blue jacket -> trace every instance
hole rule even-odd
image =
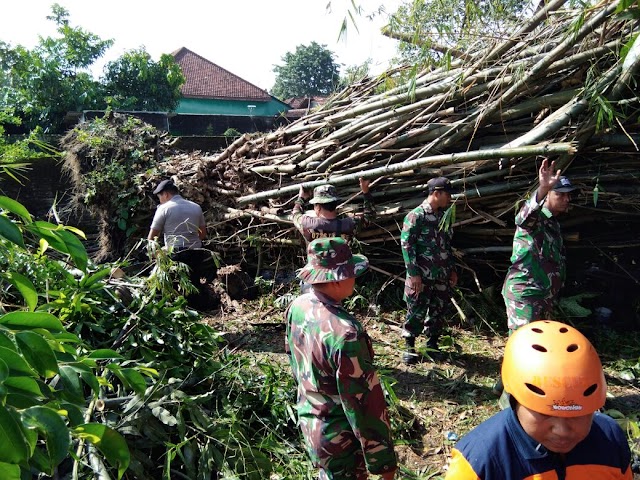
[[[456,445],[452,453],[452,458],[445,480],[627,480],[631,480],[630,452],[627,440],[622,430],[614,420],[603,414],[595,413],[589,435],[570,452],[563,456],[548,451],[525,432],[512,409],[508,408],[490,418],[464,436]]]

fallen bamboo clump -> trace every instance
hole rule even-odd
[[[513,30],[515,34],[499,42],[476,42],[463,52],[454,52],[452,64],[423,71],[414,78],[407,78],[409,67],[399,67],[375,78],[366,78],[331,96],[323,106],[285,127],[263,135],[243,135],[217,155],[200,157],[190,170],[181,156],[167,156],[162,175],[173,175],[186,197],[201,204],[205,208],[216,249],[246,256],[248,245],[299,243],[300,237],[291,226],[290,212],[299,187],[311,188],[326,182],[337,185],[344,199],[356,195],[344,209],[358,210],[358,177],[378,179],[372,192],[379,212],[375,224],[362,234],[363,247],[377,267],[395,275],[402,266],[397,240],[403,216],[425,198],[425,183],[432,177],[445,174],[462,193],[456,196],[455,240],[460,262],[500,269],[507,264],[513,220],[518,203],[536,187],[537,170],[543,157],[552,159],[580,188],[571,217],[571,228],[582,230],[580,237],[605,246],[617,244],[616,232],[624,231],[639,218],[637,204],[640,193],[638,159],[640,103],[637,92],[640,42],[638,22],[620,15],[618,1],[604,1],[586,10],[559,10],[566,2],[557,0],[548,2],[536,15]],[[150,187],[159,175],[147,175],[143,179]],[[595,229],[596,222],[606,222],[606,228]]]

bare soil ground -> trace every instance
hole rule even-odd
[[[470,326],[451,325],[449,335],[441,340],[441,349],[446,353],[435,362],[426,356],[423,362],[412,366],[405,366],[400,360],[402,341],[398,332],[403,312],[390,312],[379,314],[357,314],[373,340],[380,377],[390,382],[398,400],[391,413],[396,431],[401,433],[396,449],[404,472],[413,474],[399,478],[436,478],[444,473],[451,448],[459,437],[499,410],[497,399],[491,390],[496,379],[506,337],[488,325]],[[284,351],[285,329],[282,310],[273,304],[273,298],[262,297],[256,300],[224,302],[220,310],[206,314],[204,321],[225,334],[229,350],[242,355],[252,356],[256,361],[268,359],[288,367],[288,358]],[[626,418],[637,421],[640,410],[640,389],[636,380],[624,371],[629,362],[637,362],[640,355],[640,344],[638,332],[600,334],[596,332],[599,341],[595,342],[605,365],[610,393],[606,408],[618,410]]]

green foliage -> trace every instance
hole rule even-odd
[[[223,134],[224,137],[239,137],[241,134],[241,132],[234,128],[228,128]]]
[[[593,293],[585,292],[569,297],[562,297],[559,302],[559,308],[563,315],[570,318],[573,317],[587,317],[592,313],[591,310],[581,305],[581,302],[586,299],[590,299],[598,297],[600,293]]]
[[[105,72],[103,80],[107,103],[112,109],[154,111],[174,111],[177,107],[181,96],[180,88],[184,83],[185,79],[179,66],[171,55],[163,54],[158,62],[154,62],[145,50],[142,48],[125,53],[115,61],[109,62],[105,67]]]
[[[346,68],[344,74],[340,77],[339,88],[345,88],[352,84],[362,80],[369,76],[370,69],[372,61],[369,59],[362,64],[350,66]]]
[[[125,239],[122,244],[142,226],[135,219],[149,213],[153,205],[150,199],[140,196],[141,184],[145,179],[140,175],[131,174],[137,172],[151,172],[155,169],[162,150],[159,144],[159,132],[153,127],[134,117],[107,112],[105,117],[82,123],[69,132],[63,141],[66,148],[78,151],[76,159],[66,159],[72,164],[68,168],[72,171],[80,170],[81,175],[77,175],[75,188],[78,202],[83,204],[98,216],[107,220],[109,231],[114,238]],[[114,259],[124,253],[120,244],[110,246]],[[114,190],[114,184],[119,187]]]
[[[333,92],[339,81],[339,67],[334,60],[334,54],[323,45],[313,42],[309,46],[301,45],[297,46],[295,52],[288,52],[281,58],[285,65],[275,65],[273,70],[276,74],[276,80],[271,92],[275,96],[281,99],[319,95],[328,95]]]
[[[104,79],[97,81],[87,71],[113,44],[113,40],[103,40],[94,34],[70,25],[69,12],[58,4],[53,4],[52,15],[46,17],[55,23],[58,36],[41,38],[37,46],[31,50],[0,41],[0,85],[4,94],[0,97],[0,112],[7,112],[11,116],[0,114],[0,125],[21,125],[22,131],[30,131],[39,126],[49,133],[60,133],[64,127],[64,117],[69,111],[102,110],[109,105],[115,108],[148,110],[153,111],[175,110],[180,97],[180,86],[185,82],[181,71],[171,55],[162,55],[158,62],[154,62],[144,49],[135,50],[124,54],[117,60],[107,65]]]
[[[485,0],[481,1],[463,0],[446,2],[440,1],[425,2],[418,0],[406,0],[392,16],[387,28],[394,37],[404,39],[399,46],[400,55],[404,63],[411,64],[447,61],[444,51],[449,47],[463,48],[480,39],[491,41],[495,38],[507,37],[513,25],[517,23],[533,2],[523,2],[519,0]]]
[[[455,201],[446,209],[442,217],[438,226],[439,230],[451,230],[454,223],[455,223],[456,213],[456,206]]]
[[[0,79],[7,92],[0,100],[0,109],[12,107],[28,131],[40,126],[46,131],[58,131],[62,128],[64,115],[68,112],[96,108],[101,86],[84,70],[97,59],[113,44],[113,40],[104,40],[78,27],[70,27],[68,19],[69,13],[62,7],[56,4],[52,8],[53,16],[47,17],[57,25],[58,38],[41,38],[39,43],[32,51],[20,46],[13,48],[4,42],[0,43],[1,70]]]
[[[118,284],[111,279],[112,265],[95,266],[68,235],[78,235],[77,229],[34,221],[28,211],[15,200],[0,196],[0,257],[3,287],[0,296],[4,310],[0,322],[0,442],[9,447],[0,451],[1,478],[19,478],[30,471],[63,478],[62,465],[67,461],[75,463],[81,478],[104,473],[120,478],[214,478],[220,474],[226,478],[263,479],[274,475],[278,478],[309,478],[314,470],[302,448],[293,410],[296,389],[289,371],[275,364],[255,363],[246,358],[230,356],[221,349],[222,336],[201,322],[196,312],[185,308],[185,299],[174,291],[162,291],[153,277],[135,276],[124,279],[131,293],[126,305],[118,300]],[[156,264],[156,270],[175,268],[168,258]]]
[[[7,197],[0,197],[0,261],[3,273],[2,278],[11,287],[2,290],[3,313],[0,319],[0,439],[4,447],[0,455],[3,471],[12,478],[39,473],[55,477],[59,465],[70,456],[74,447],[81,456],[86,442],[102,451],[108,464],[117,468],[118,478],[122,477],[128,465],[129,452],[123,437],[110,425],[83,420],[82,410],[91,413],[91,406],[98,398],[116,387],[116,382],[106,384],[104,375],[107,371],[92,357],[91,347],[79,337],[69,332],[58,316],[40,309],[41,303],[50,288],[55,289],[57,282],[73,276],[67,269],[78,267],[78,275],[85,278],[89,263],[86,251],[76,236],[77,229],[35,221],[21,204]],[[122,358],[115,351],[109,351],[108,356],[114,359]],[[88,436],[83,436],[82,429],[93,433]],[[120,387],[128,390],[129,386],[119,382]],[[25,307],[21,306],[20,298],[24,299]]]

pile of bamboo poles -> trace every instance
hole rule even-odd
[[[576,209],[565,219],[572,237],[606,246],[618,246],[631,238],[623,234],[638,217],[638,178],[639,102],[636,86],[640,56],[640,41],[633,41],[640,28],[637,22],[617,13],[618,2],[603,2],[594,8],[577,11],[559,10],[566,2],[557,0],[549,3],[509,38],[493,44],[479,42],[446,67],[425,71],[406,82],[377,93],[408,69],[398,69],[374,79],[363,80],[330,98],[320,109],[279,130],[259,137],[242,136],[220,154],[205,161],[206,188],[211,190],[211,206],[217,215],[218,240],[267,244],[296,243],[300,238],[291,227],[288,215],[301,185],[309,189],[326,182],[336,185],[346,199],[358,194],[358,177],[377,179],[372,190],[378,210],[377,223],[358,237],[381,263],[400,264],[399,227],[405,214],[423,200],[425,183],[433,176],[445,175],[464,192],[457,196],[455,239],[461,256],[499,252],[507,263],[513,231],[513,219],[518,202],[534,189],[541,159],[550,158],[582,189],[574,198]],[[241,221],[244,236],[224,232],[219,214],[227,221]],[[608,228],[592,230],[594,221],[603,222]],[[357,208],[358,197],[351,200],[345,209]]]
[[[456,195],[455,244],[460,263],[475,269],[480,262],[497,271],[507,266],[517,205],[536,188],[537,172],[542,158],[552,159],[581,190],[574,196],[574,210],[565,218],[563,228],[579,246],[616,247],[634,244],[640,216],[639,186],[640,101],[636,92],[640,59],[639,24],[619,1],[604,1],[593,7],[575,11],[563,9],[565,0],[551,0],[508,38],[492,42],[478,41],[462,53],[452,49],[450,64],[411,75],[409,66],[390,70],[375,78],[364,79],[329,98],[321,108],[287,126],[263,135],[245,134],[217,155],[175,154],[164,157],[162,177],[172,176],[186,197],[204,206],[213,245],[224,255],[236,256],[263,264],[269,253],[294,246],[296,254],[285,257],[299,263],[303,254],[302,239],[292,226],[290,214],[300,186],[310,189],[325,182],[336,185],[345,201],[344,211],[359,209],[358,177],[374,179],[372,190],[378,214],[375,223],[357,237],[374,266],[393,273],[403,270],[398,238],[404,215],[424,200],[427,180],[445,174],[462,193]],[[150,189],[160,177],[142,173]]]

